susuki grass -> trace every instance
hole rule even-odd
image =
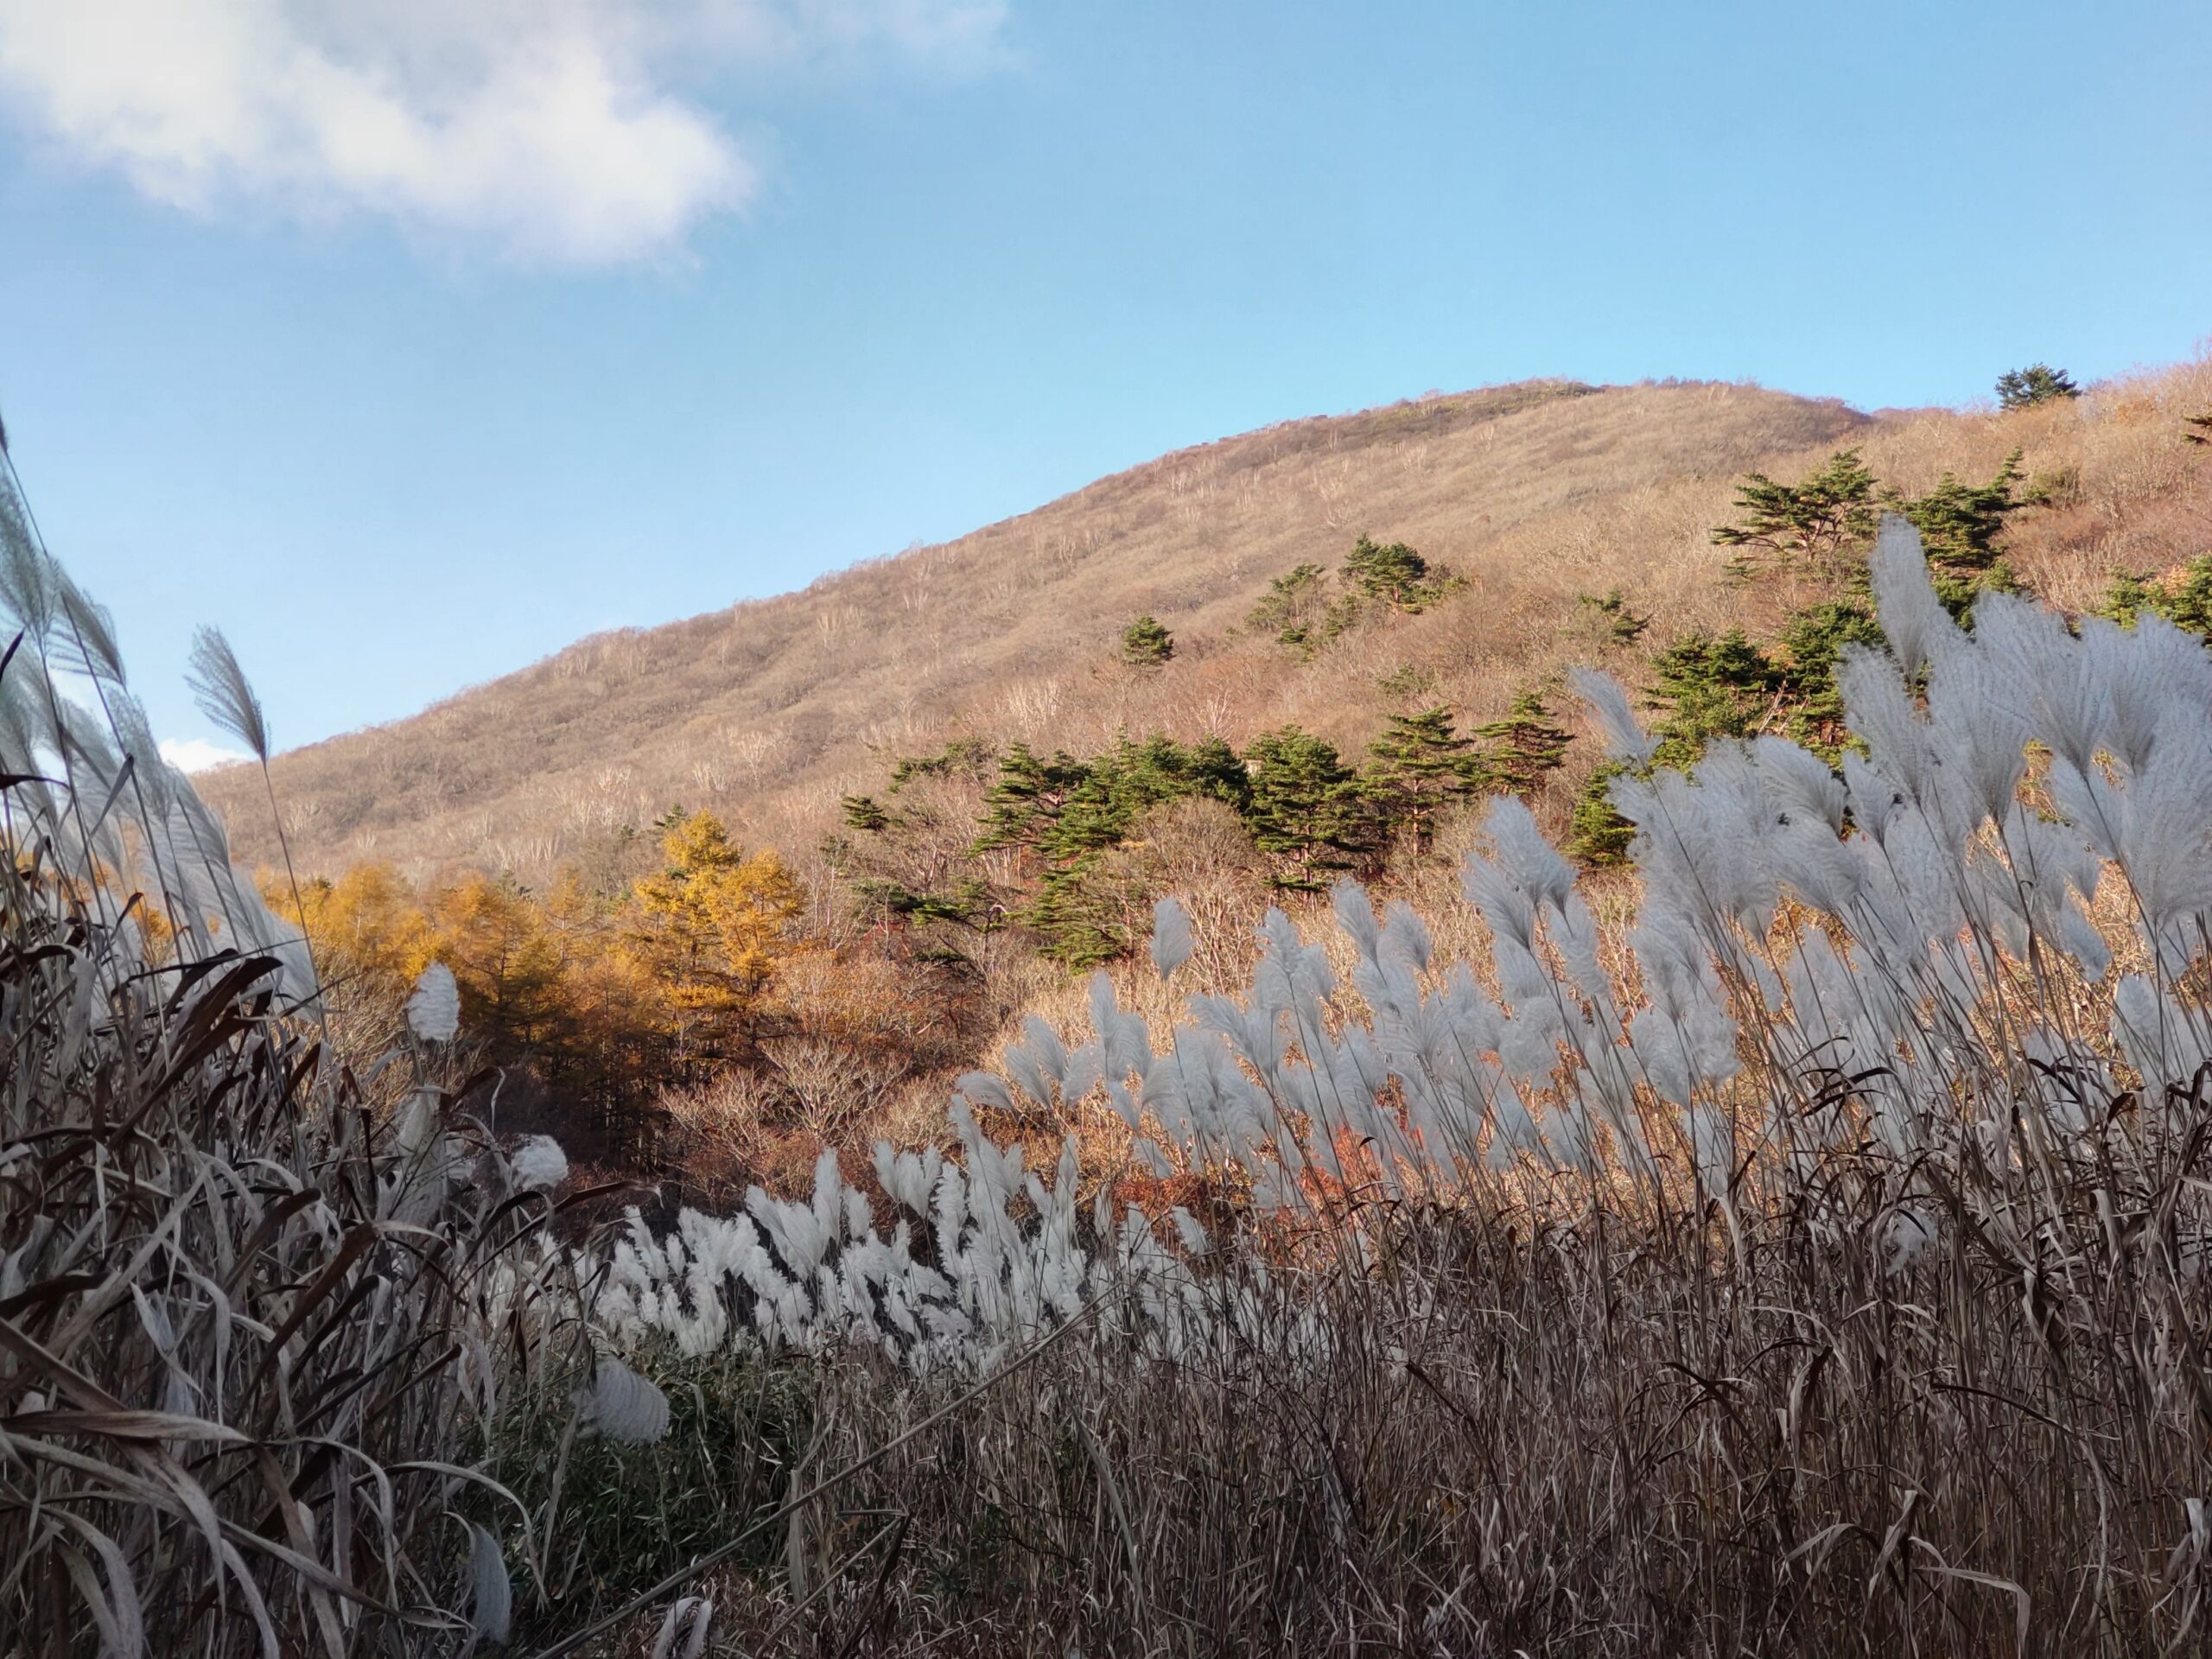
[[[286,1655],[453,1650],[507,1621],[506,1553],[534,1570],[531,1528],[510,1496],[457,1460],[470,1427],[493,1416],[506,1388],[590,1370],[578,1332],[485,1317],[491,1270],[545,1224],[558,1163],[532,1147],[510,1161],[441,1086],[437,1023],[358,1072],[321,1046],[306,957],[229,865],[219,825],[154,749],[104,617],[39,547],[17,493],[0,485],[0,583],[17,631],[0,671],[0,791],[9,857],[0,873],[0,1652]]]
[[[2212,659],[2177,630],[2063,625],[2025,600],[1986,597],[1969,636],[1936,602],[1910,530],[1892,520],[1873,570],[1891,646],[1846,668],[1853,722],[1866,743],[1840,773],[1779,740],[1715,748],[1694,773],[1622,784],[1645,887],[1626,963],[1613,965],[1572,874],[1516,802],[1497,803],[1465,884],[1491,943],[1483,971],[1436,963],[1420,918],[1338,894],[1357,964],[1348,987],[1279,914],[1244,997],[1197,997],[1165,1049],[1096,982],[1091,1041],[1071,1051],[1041,1025],[1008,1058],[1012,1084],[964,1078],[963,1094],[1010,1118],[1110,1101],[1134,1160],[1246,1195],[1206,1229],[1078,1204],[1071,1153],[1054,1185],[1027,1178],[955,1108],[965,1162],[928,1167],[879,1150],[880,1197],[901,1218],[887,1244],[874,1205],[824,1162],[812,1205],[773,1202],[622,1246],[594,1317],[641,1354],[848,1355],[822,1376],[820,1417],[861,1443],[887,1433],[910,1395],[855,1344],[921,1370],[988,1358],[1109,1300],[1094,1333],[842,1495],[855,1510],[898,1515],[908,1559],[850,1608],[923,1645],[953,1628],[1041,1652],[1071,1631],[1111,1650],[1276,1650],[1320,1640],[1437,1650],[2177,1652],[2202,1641],[2212,1388],[2207,1370],[2205,906],[2212,901]],[[836,1561],[863,1580],[873,1544],[824,1522],[822,1563],[787,1569],[785,1596]],[[1624,701],[1591,684],[1624,759],[1649,759]],[[1184,955],[1172,910],[1160,932],[1163,969]]]
[[[1464,881],[1483,950],[1448,963],[1413,910],[1340,889],[1335,955],[1271,913],[1249,987],[1147,1020],[1094,981],[1085,1041],[1034,1021],[1000,1077],[963,1077],[946,1146],[879,1148],[867,1179],[825,1158],[809,1195],[588,1236],[553,1213],[566,1160],[543,1141],[501,1148],[442,1077],[452,985],[428,976],[391,1053],[340,1058],[322,1048],[308,964],[227,865],[217,825],[151,750],[99,613],[47,561],[8,496],[5,599],[23,632],[3,675],[8,869],[0,874],[0,1650],[456,1652],[484,1641],[623,1652],[2180,1654],[2203,1645],[2212,1527],[2207,945],[2212,944],[2212,656],[2153,618],[2130,632],[1986,596],[1967,634],[1936,602],[1909,530],[1885,528],[1872,573],[1890,645],[1844,670],[1858,752],[1840,772],[1779,740],[1713,747],[1692,776],[1628,774],[1615,798],[1639,830],[1634,925],[1611,935],[1523,807],[1495,804]],[[1156,971],[1177,990],[1193,944],[1173,905],[1155,930]],[[1622,759],[1649,758],[1625,700],[1586,684]]]

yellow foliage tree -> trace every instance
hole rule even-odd
[[[801,893],[789,869],[772,849],[747,854],[732,842],[725,824],[712,814],[676,812],[662,821],[664,868],[634,884],[629,943],[641,967],[656,981],[673,1014],[679,1058],[705,1058],[727,1051],[767,988],[778,960],[790,947],[790,925],[801,911]]]
[[[323,1001],[333,1039],[346,1052],[371,1056],[390,1045],[400,1023],[400,1007],[416,977],[435,953],[436,941],[429,917],[412,889],[388,863],[369,863],[353,867],[335,880],[320,877],[295,888],[283,875],[263,872],[259,885],[273,912],[299,925],[309,943],[323,982]]]
[[[620,1142],[654,1089],[685,1071],[752,1056],[775,968],[790,950],[802,896],[791,871],[773,852],[741,850],[715,817],[677,813],[662,821],[664,868],[615,892],[595,890],[571,869],[540,893],[480,872],[416,891],[388,864],[362,864],[337,879],[310,881],[294,903],[289,882],[264,878],[270,904],[300,921],[326,974],[326,1001],[339,1015],[338,1041],[350,1052],[374,1054],[394,1041],[406,997],[423,968],[435,959],[452,969],[462,998],[462,1033],[489,1062],[522,1063],[568,1109],[588,1112]]]
[[[338,880],[315,879],[299,891],[300,921],[326,974],[342,990],[353,987],[372,997],[403,994],[437,952],[432,922],[410,887],[387,862],[353,867]],[[289,883],[265,883],[272,905],[293,912]]]
[[[472,873],[435,894],[430,914],[435,937],[435,955],[453,970],[462,995],[464,1023],[499,1047],[530,1047],[543,1041],[565,1010],[564,964],[559,942],[548,928],[543,906],[512,880]]]

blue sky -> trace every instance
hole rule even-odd
[[[1287,417],[1535,375],[1741,378],[1873,406],[1984,398],[2000,370],[2043,358],[2086,378],[2189,356],[2212,328],[2212,13],[2201,4],[1786,6],[906,0],[0,0],[0,411],[51,545],[117,613],[133,676],[165,736],[212,738],[180,684],[192,623],[226,626],[288,744],[405,714],[598,629],[702,612],[1011,514],[1164,450]]]

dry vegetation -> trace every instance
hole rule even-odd
[[[1726,554],[1707,540],[1745,471],[1796,477],[1842,443],[1858,444],[1883,480],[1916,493],[1946,472],[1985,478],[2018,446],[2031,474],[2073,474],[2072,504],[2021,519],[2007,540],[2015,567],[2056,604],[2086,607],[2113,569],[2160,569],[2204,550],[2212,491],[2182,435],[2181,417],[2212,404],[2212,370],[2195,365],[2096,388],[2085,398],[2012,414],[1929,410],[1875,415],[1740,385],[1520,385],[1287,424],[1168,455],[1000,525],[821,579],[802,592],[654,629],[601,635],[412,718],[286,753],[275,771],[296,857],[326,874],[378,858],[419,879],[460,863],[543,881],[563,861],[600,866],[622,828],[642,829],[674,804],[717,811],[741,837],[803,860],[834,822],[840,797],[877,786],[891,754],[928,751],[961,733],[1090,753],[1122,731],[1243,741],[1291,719],[1353,751],[1406,703],[1376,682],[1408,664],[1469,721],[1496,717],[1519,686],[1601,647],[1576,599],[1621,588],[1660,637],[1695,626],[1760,628],[1787,597],[1725,584]],[[1359,532],[1405,541],[1472,581],[1452,601],[1301,662],[1241,626],[1269,579],[1305,561],[1334,565]],[[245,857],[274,861],[267,808],[243,776],[204,780]],[[1123,670],[1116,655],[1120,629],[1147,611],[1178,636],[1178,658],[1158,675]]]
[[[430,969],[406,1018],[346,1064],[283,934],[148,741],[92,608],[35,553],[11,515],[8,599],[29,642],[0,676],[7,845],[0,914],[0,1651],[246,1654],[587,1650],[596,1654],[1154,1653],[2181,1655],[2202,1649],[2212,1580],[2212,663],[2175,627],[2066,629],[2003,598],[1960,635],[1895,545],[1876,584],[1898,654],[1854,668],[1854,710],[1880,715],[1846,782],[1788,744],[1718,747],[1694,784],[1662,776],[1621,798],[1647,836],[1637,875],[1574,877],[1510,798],[1460,818],[1390,881],[1414,905],[1378,921],[1356,888],[1268,922],[1257,970],[1244,927],[1268,890],[1234,817],[1186,799],[1117,855],[1194,898],[1191,955],[1163,912],[1153,951],[1079,989],[993,935],[970,1020],[1046,1011],[952,1116],[896,1122],[924,1154],[817,1163],[813,1197],[631,1221],[626,1247],[585,1232],[564,1160],[512,1136],[497,1073],[457,1081],[454,979]],[[1664,399],[1706,400],[1746,447],[1594,498],[1568,489],[1461,543],[1413,518],[1384,525],[1474,578],[1475,589],[1300,660],[1136,582],[1097,601],[1096,671],[1032,703],[989,703],[995,729],[1090,748],[1119,725],[1236,734],[1294,715],[1356,742],[1382,710],[1377,660],[1432,664],[1439,695],[1484,714],[1541,663],[1592,652],[1575,596],[1619,585],[1663,627],[1768,623],[1789,584],[1727,589],[1705,536],[1743,467],[1796,475],[1846,435],[1909,491],[2025,448],[2031,472],[2072,475],[2007,534],[2016,570],[2058,605],[2086,608],[2114,569],[2158,570],[2206,550],[2212,488],[2177,420],[2212,404],[2212,375],[2199,366],[2018,416],[1858,417],[1727,387],[1541,396],[1471,426],[1459,401],[1370,416],[1369,467],[1389,443],[1557,448],[1560,474],[1609,473],[1592,411],[1634,406],[1649,453],[1688,442]],[[809,1143],[851,1140],[853,1103],[914,1095],[944,1035],[906,962],[817,947],[775,965],[797,1023],[760,1035]],[[745,1072],[686,1103],[690,1147],[742,1174],[775,1162]],[[1110,624],[1146,607],[1192,645],[1150,677],[1110,667]],[[899,561],[779,603],[813,623],[896,588]],[[788,845],[874,766],[787,780]],[[1313,423],[1250,440],[1293,468],[1326,464]],[[88,680],[109,723],[66,713],[53,673]],[[1193,687],[1237,695],[1233,714],[1190,713]]]
[[[893,760],[965,739],[1095,754],[1123,733],[1247,742],[1294,721],[1354,757],[1391,715],[1445,703],[1465,731],[1573,661],[1599,661],[1641,684],[1653,645],[1695,629],[1771,637],[1792,610],[1834,590],[1833,577],[1732,582],[1711,536],[1745,471],[1794,480],[1851,444],[1883,482],[1916,495],[1947,474],[1985,480],[2017,448],[2044,504],[2010,516],[2002,546],[2027,588],[2069,611],[2094,606],[2114,570],[2164,571],[2212,547],[2212,474],[2183,418],[2212,405],[2212,368],[2196,363],[2021,411],[1858,412],[1743,385],[1517,386],[1285,425],[1163,458],[1002,525],[823,579],[803,592],[648,632],[601,637],[408,721],[278,756],[274,774],[301,868],[335,874],[375,859],[417,880],[433,913],[470,872],[512,874],[552,918],[494,940],[499,961],[574,952],[580,930],[554,912],[566,891],[619,918],[655,864],[653,823],[676,804],[718,812],[744,844],[777,849],[805,891],[799,950],[778,965],[773,1015],[744,1044],[756,1073],[694,1091],[654,1040],[612,1042],[597,1016],[537,1032],[530,1052],[575,1109],[545,1119],[579,1146],[639,1146],[637,1090],[606,1087],[592,1056],[627,1055],[631,1074],[658,1068],[685,1134],[641,1155],[662,1173],[707,1183],[801,1177],[823,1142],[931,1122],[946,1082],[999,1047],[1025,1011],[1060,1014],[1081,1000],[1067,976],[1012,932],[918,933],[864,902],[823,850],[846,795],[881,793]],[[1122,905],[1121,931],[1139,934],[1153,896],[1174,892],[1192,906],[1207,973],[1233,983],[1277,874],[1219,802],[1185,798],[1154,810],[1100,861],[1093,888]],[[1407,541],[1466,583],[1416,615],[1382,612],[1310,653],[1287,649],[1246,619],[1271,580],[1300,563],[1337,564],[1358,532]],[[973,852],[988,771],[913,780],[893,803],[906,826],[890,872],[919,892],[978,874],[1005,908],[1035,874],[1018,854]],[[1446,818],[1433,851],[1371,870],[1440,917],[1469,815]],[[273,862],[269,808],[249,774],[216,772],[204,780],[249,858]],[[1582,740],[1535,798],[1541,822],[1558,834],[1597,753]],[[1121,662],[1119,632],[1138,613],[1156,614],[1175,634],[1173,659],[1148,671]],[[1650,625],[1639,644],[1615,642],[1582,599],[1615,590]],[[509,995],[446,950],[477,1005]]]
[[[1562,659],[1576,593],[1620,585],[1671,611],[1707,599],[1720,560],[1702,542],[1737,474],[1859,436],[1868,422],[1841,406],[1727,385],[1600,390],[1538,384],[1294,423],[1165,457],[975,535],[824,577],[803,592],[658,628],[594,637],[525,671],[462,694],[413,719],[292,752],[277,763],[278,791],[302,867],[333,871],[374,857],[419,875],[452,861],[543,878],[564,858],[591,863],[621,826],[645,826],[674,803],[719,811],[742,837],[798,855],[818,842],[842,794],[875,786],[890,754],[932,749],[962,731],[1089,753],[1121,730],[1243,739],[1292,718],[1351,743],[1370,734],[1392,702],[1372,682],[1401,658],[1435,670],[1438,696],[1486,717],[1528,669]],[[1305,560],[1334,563],[1362,531],[1405,541],[1476,580],[1472,594],[1391,637],[1304,669],[1239,626],[1268,580]],[[1183,642],[1172,669],[1155,678],[1120,670],[1115,647],[1123,624],[1149,610]],[[266,810],[236,780],[216,773],[207,784],[246,856],[272,858]]]

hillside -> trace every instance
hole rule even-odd
[[[308,870],[383,859],[418,877],[468,864],[539,879],[678,804],[720,810],[743,836],[805,855],[834,822],[840,797],[878,785],[893,756],[934,748],[956,733],[1089,752],[1122,729],[1244,741],[1255,731],[1293,719],[1346,747],[1363,742],[1417,691],[1475,720],[1495,715],[1517,687],[1605,645],[1577,596],[1621,588],[1662,639],[1687,626],[1761,626],[1781,602],[1765,585],[1730,585],[1707,530],[1726,517],[1734,480],[1751,469],[1795,477],[1843,443],[1859,446],[1884,480],[1925,490],[1946,470],[1985,476],[2019,446],[2029,473],[2073,477],[2056,508],[2022,516],[2007,532],[2013,559],[2059,604],[2089,603],[2109,569],[2160,569],[2205,546],[2203,480],[2177,419],[2212,401],[2201,364],[2108,387],[2076,402],[2011,415],[1941,410],[1877,413],[1740,385],[1522,385],[1292,423],[1173,454],[973,534],[825,576],[802,591],[660,626],[594,636],[523,671],[459,694],[416,716],[284,753],[275,770],[296,855]],[[1425,615],[1392,619],[1305,659],[1241,625],[1270,580],[1303,562],[1335,565],[1361,532],[1410,543],[1468,584]],[[242,775],[204,779],[249,862],[274,854],[266,808]],[[1176,634],[1176,660],[1154,674],[1118,663],[1120,628],[1148,610]]]
[[[1863,435],[1868,421],[1840,405],[1726,385],[1612,389],[1545,383],[1426,400],[1346,416],[1300,421],[1172,454],[963,538],[848,569],[795,593],[654,628],[595,635],[520,673],[465,691],[415,717],[288,753],[276,766],[297,856],[317,870],[380,857],[416,871],[478,860],[532,874],[679,802],[721,809],[747,836],[798,847],[813,840],[840,795],[874,781],[886,752],[925,747],[963,724],[1036,741],[1090,747],[1120,725],[1230,737],[1288,715],[1356,737],[1387,702],[1357,660],[1300,666],[1266,640],[1237,639],[1237,626],[1270,578],[1303,561],[1333,563],[1360,531],[1402,539],[1474,579],[1473,594],[1391,648],[1436,664],[1443,691],[1479,711],[1518,660],[1548,654],[1529,635],[1579,589],[1621,584],[1688,597],[1718,564],[1698,550],[1698,531],[1738,471]],[[1179,658],[1165,675],[1140,679],[1115,665],[1115,639],[1129,616],[1149,609],[1178,635]],[[205,780],[249,861],[274,853],[259,792],[218,772]]]

